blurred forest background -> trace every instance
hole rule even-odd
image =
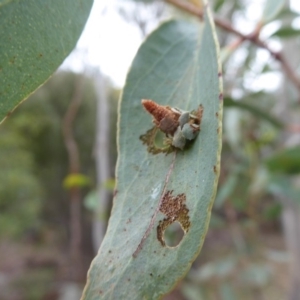
[[[79,298],[86,279],[86,273],[104,234],[112,203],[114,184],[114,171],[117,157],[116,142],[117,107],[121,90],[110,79],[86,63],[84,71],[80,73],[59,69],[50,80],[18,107],[0,127],[0,258],[0,300],[70,300]],[[220,180],[209,229],[202,251],[188,274],[165,299],[173,300],[300,299],[300,120],[300,83],[298,87],[285,74],[281,62],[267,50],[260,48],[250,40],[242,40],[233,34],[217,27],[223,65],[224,91],[224,130]],[[296,76],[300,61],[300,14],[290,9],[288,0],[275,18],[261,25],[259,9],[263,11],[264,1],[253,1],[233,0],[214,0],[209,3],[215,15],[249,34],[256,31],[260,38],[268,43],[270,49],[281,50],[287,61],[295,71]],[[175,15],[187,18],[193,18],[188,14],[160,1],[143,1],[117,0],[114,7],[124,20],[134,25],[144,37],[163,20]],[[85,63],[79,52],[74,54]],[[191,0],[189,4],[197,6],[197,1]]]

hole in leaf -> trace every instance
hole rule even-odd
[[[167,246],[172,247],[176,247],[180,243],[183,238],[185,233],[184,232],[180,223],[178,222],[174,222],[167,227],[164,233],[164,239]]]
[[[173,190],[169,190],[164,194],[159,210],[167,217],[162,220],[160,220],[157,229],[157,239],[161,242],[162,246],[166,246],[165,233],[170,226],[170,231],[172,231],[170,225],[177,221],[179,222],[181,227],[184,232],[188,232],[191,224],[190,223],[188,214],[189,210],[185,204],[186,200],[186,196],[184,193],[173,196]],[[173,242],[171,241],[167,244],[172,247]],[[178,232],[175,236],[179,235],[180,230],[172,230]],[[179,236],[178,239],[179,240],[177,244],[181,241],[182,237]],[[176,247],[176,243],[174,242],[174,243]]]
[[[155,146],[161,148],[165,147],[164,140],[164,139],[166,135],[164,133],[159,130],[158,130],[155,135],[155,139],[154,140]]]
[[[140,136],[140,140],[141,140],[143,144],[147,145],[147,148],[148,152],[153,154],[164,153],[168,154],[174,151],[175,148],[171,146],[166,143],[166,138],[165,134],[160,131],[158,127],[154,126],[154,127],[150,129],[144,134]]]

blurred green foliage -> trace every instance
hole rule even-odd
[[[1,213],[0,222],[0,237],[5,237],[18,236],[23,232],[24,228],[36,227],[38,224],[36,217],[41,208],[43,192],[40,182],[35,173],[34,157],[27,146],[28,142],[22,134],[13,128],[4,125],[0,127],[0,183],[0,209]]]
[[[69,165],[61,128],[63,119],[73,94],[75,84],[80,80],[84,81],[83,100],[74,124],[74,133],[79,149],[81,164],[81,173],[89,178],[91,184],[95,187],[95,170],[94,153],[96,114],[96,97],[93,86],[93,82],[91,78],[66,72],[58,72],[49,81],[20,106],[16,110],[0,127],[0,206],[1,210],[0,227],[0,236],[16,237],[30,229],[37,229],[48,222],[54,226],[65,224],[68,218],[68,207],[67,192],[61,187],[65,177],[68,173]],[[116,123],[116,108],[118,92],[111,89],[111,94],[114,102],[111,111],[112,133],[111,142],[115,143],[114,121]]]
[[[63,187],[66,189],[70,189],[74,187],[86,187],[91,185],[90,178],[82,174],[69,174],[63,181]]]
[[[94,79],[86,75],[77,74],[70,72],[58,72],[43,86],[38,89],[31,97],[20,105],[0,127],[0,223],[0,246],[11,240],[19,241],[20,252],[26,252],[26,241],[30,241],[30,246],[34,251],[34,258],[30,258],[36,266],[25,269],[26,275],[18,274],[0,295],[0,299],[11,299],[5,297],[12,292],[22,295],[22,299],[41,299],[55,288],[49,282],[53,281],[58,275],[56,270],[59,260],[67,262],[66,258],[62,259],[68,252],[69,236],[69,224],[70,204],[68,192],[63,186],[64,179],[69,187],[80,184],[82,193],[82,202],[86,194],[92,195],[92,191],[96,189],[95,162],[96,114],[97,98],[94,87]],[[69,162],[63,138],[62,127],[62,122],[75,91],[75,87],[80,81],[84,81],[83,98],[73,125],[74,136],[78,145],[81,165],[80,174],[69,176]],[[91,213],[95,208],[93,204],[98,201],[95,194],[92,205],[89,200],[82,204],[82,225],[84,232],[83,245],[84,260],[87,268],[93,255],[91,236],[91,225],[93,218]],[[119,90],[112,88],[109,81],[107,81],[110,121],[110,144],[112,165],[111,172],[113,177],[116,158],[116,133],[117,109]],[[114,179],[106,183],[110,188],[114,183]],[[54,249],[53,255],[47,255],[44,260],[45,251],[52,253]],[[14,254],[22,262],[22,255]],[[28,259],[25,254],[26,265]]]
[[[270,171],[275,173],[294,174],[300,174],[300,146],[296,146],[294,147],[285,149],[273,154],[273,155],[266,160],[266,164]]]

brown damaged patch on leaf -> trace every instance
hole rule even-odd
[[[144,134],[140,136],[140,140],[141,140],[143,144],[147,145],[147,151],[150,153],[155,154],[164,153],[168,154],[176,150],[175,149],[175,148],[170,145],[169,145],[165,147],[160,147],[156,146],[155,141],[156,135],[158,131],[158,127],[154,126],[154,127],[150,129]]]
[[[217,173],[217,168],[214,164],[213,171],[214,169],[214,173]]]
[[[157,228],[157,239],[161,242],[162,246],[166,246],[164,238],[164,233],[167,227],[176,221],[180,223],[181,226],[186,234],[189,230],[190,226],[190,222],[188,214],[189,211],[185,204],[186,200],[185,194],[180,194],[176,196],[172,195],[173,191],[167,191],[163,197],[159,210],[167,216],[163,220],[159,221],[159,224]]]
[[[200,104],[197,110],[193,111],[192,110],[192,114],[197,118],[193,120],[193,123],[200,126],[202,120],[204,109],[202,104]],[[199,129],[200,131],[200,128]]]

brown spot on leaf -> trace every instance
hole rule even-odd
[[[217,111],[215,115],[216,115],[217,118],[219,115]]]
[[[222,101],[223,99],[223,94],[221,92],[219,95],[219,100]]]
[[[181,226],[185,233],[190,229],[190,223],[188,213],[189,211],[185,204],[186,200],[185,194],[180,194],[176,196],[172,195],[173,191],[167,191],[163,197],[159,210],[167,216],[163,220],[159,221],[159,224],[157,228],[157,239],[161,242],[162,246],[166,246],[164,238],[164,233],[167,227],[176,221],[180,223]]]
[[[218,77],[222,77],[222,73],[220,71],[218,74]]]
[[[113,196],[114,197],[117,195],[118,191],[117,189],[114,189]]]
[[[217,168],[214,164],[214,166],[213,169],[215,174],[217,172]]]
[[[202,104],[201,103],[196,111],[192,111],[192,115],[193,113],[196,117],[197,118],[193,120],[194,124],[196,124],[200,126],[202,120],[204,109]]]

